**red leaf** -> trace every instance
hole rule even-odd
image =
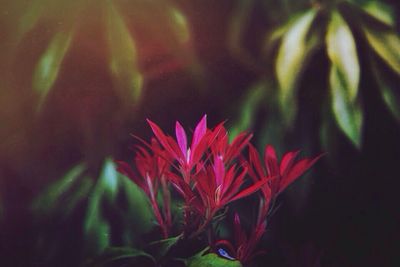
[[[157,139],[164,148],[170,153],[173,158],[178,158],[178,156],[174,150],[170,145],[169,141],[168,140],[168,136],[166,136],[162,130],[154,123],[151,120],[147,119],[147,121],[149,124],[153,132]]]
[[[230,201],[234,201],[247,196],[255,192],[261,188],[261,187],[268,181],[264,179],[264,180],[259,181],[255,183],[251,186],[241,191],[233,197]]]
[[[279,187],[279,192],[281,192],[290,184],[297,178],[300,176],[319,160],[319,158],[323,155],[320,155],[313,159],[305,159],[301,160],[294,165],[288,172],[288,173],[283,179],[281,182],[280,189]]]
[[[278,174],[279,174],[279,170],[277,157],[274,149],[271,145],[267,145],[265,149],[264,159],[265,165],[267,169],[269,176],[274,176]]]
[[[282,158],[280,165],[280,174],[283,176],[287,175],[288,171],[292,168],[294,161],[299,152],[300,151],[293,151],[285,154]]]
[[[259,178],[261,178],[265,175],[263,170],[259,154],[252,144],[250,144],[249,147],[249,158],[250,162],[255,169]]]
[[[193,135],[191,147],[191,151],[194,151],[195,149],[195,148],[202,138],[206,133],[207,129],[207,115],[204,115],[196,127]]]

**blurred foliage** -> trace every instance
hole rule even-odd
[[[395,25],[394,10],[388,5],[382,2],[374,1],[313,1],[309,7],[304,3],[302,11],[295,11],[287,17],[289,21],[266,34],[265,51],[267,59],[275,58],[275,63],[268,76],[276,76],[277,85],[271,88],[277,87],[278,99],[277,103],[286,129],[291,130],[298,115],[298,87],[308,86],[302,75],[314,64],[315,58],[326,50],[327,60],[330,65],[330,70],[325,79],[321,77],[310,77],[317,80],[319,87],[312,90],[323,90],[325,83],[329,83],[330,91],[325,91],[321,96],[331,103],[331,113],[338,127],[355,146],[359,148],[362,146],[364,111],[367,107],[363,103],[363,96],[360,80],[366,73],[370,73],[373,64],[377,61],[376,56],[380,57],[396,74],[400,74],[398,67],[399,61],[400,41]],[[390,93],[384,85],[380,85],[382,97],[394,116],[398,116],[393,106],[398,102],[398,96]],[[369,59],[369,64],[360,65],[359,57]],[[238,27],[234,18],[231,27],[240,31],[246,30]],[[253,65],[261,64],[258,59],[254,58]],[[369,51],[357,48],[369,46]],[[249,109],[245,99],[244,109]],[[241,42],[240,38],[236,38],[236,42]],[[238,127],[244,123],[241,119]],[[243,36],[247,33],[235,34]],[[239,1],[238,5],[241,5],[243,1]],[[368,55],[374,53],[373,58]]]
[[[36,256],[48,265],[64,253],[65,243],[60,244],[57,236],[66,234],[59,230],[70,231],[71,218],[75,218],[76,227],[82,227],[79,233],[70,233],[76,235],[69,242],[77,242],[77,240],[84,240],[84,244],[79,244],[75,249],[75,253],[80,254],[79,249],[83,250],[87,256],[96,256],[106,248],[114,244],[118,245],[133,246],[138,243],[137,237],[151,230],[153,217],[147,199],[137,186],[118,173],[112,161],[106,160],[100,170],[98,178],[92,177],[85,166],[81,165],[74,167],[61,178],[49,186],[33,200],[32,207],[34,222],[38,224],[37,235],[39,241],[36,245]],[[75,256],[82,262],[84,259]],[[138,256],[146,255],[139,252]]]
[[[116,173],[110,157],[126,158],[129,132],[149,132],[144,126],[145,117],[157,117],[167,123],[179,119],[194,121],[204,112],[217,120],[227,118],[233,136],[248,128],[255,132],[254,142],[260,147],[272,142],[280,153],[287,147],[303,147],[312,152],[326,151],[333,177],[342,178],[337,166],[350,165],[361,158],[368,158],[363,153],[382,150],[366,143],[367,117],[376,122],[394,119],[398,130],[400,119],[400,93],[398,89],[400,70],[399,7],[397,1],[347,0],[295,1],[247,0],[222,1],[140,0],[71,0],[0,0],[0,195],[0,256],[6,260],[13,259],[15,266],[27,266],[26,262],[35,260],[45,266],[71,266],[99,255],[112,258],[116,251],[104,250],[107,246],[123,246],[126,259],[135,261],[137,256],[151,262],[140,248],[153,223],[147,201],[142,192],[127,178]],[[216,258],[214,254],[207,254],[192,261],[191,266],[199,266],[203,257]],[[378,135],[384,140],[392,131]],[[388,169],[386,165],[376,163],[377,168]],[[17,233],[15,237],[5,235],[9,231]],[[342,186],[353,189],[358,183]],[[398,154],[387,154],[395,160]],[[20,251],[33,250],[21,256]]]

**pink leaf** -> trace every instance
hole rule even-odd
[[[225,170],[224,163],[222,157],[215,155],[214,158],[214,163],[213,168],[215,176],[217,186],[221,185],[223,182],[225,174]]]
[[[187,158],[187,139],[186,134],[183,128],[179,122],[177,120],[176,125],[176,137],[181,151],[185,159]]]
[[[191,149],[191,151],[194,151],[197,145],[200,141],[202,137],[206,134],[207,128],[207,115],[204,115],[201,120],[197,125],[194,132],[192,140]]]

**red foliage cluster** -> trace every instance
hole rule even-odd
[[[161,228],[165,238],[169,237],[171,233],[170,184],[180,194],[184,201],[183,213],[184,217],[184,227],[183,234],[188,237],[194,237],[203,232],[210,224],[219,212],[230,203],[260,191],[259,198],[259,210],[254,229],[249,236],[241,227],[239,215],[235,213],[235,241],[233,246],[228,240],[220,240],[211,245],[215,247],[222,244],[230,250],[231,255],[242,262],[246,262],[252,259],[256,254],[256,247],[266,228],[266,220],[273,201],[285,188],[314,164],[320,158],[295,160],[298,152],[287,152],[279,163],[274,149],[271,145],[266,146],[263,165],[255,148],[249,143],[252,135],[248,133],[240,133],[230,144],[228,140],[228,134],[222,122],[213,129],[208,129],[205,115],[195,128],[190,146],[188,146],[188,137],[180,123],[176,122],[176,139],[167,135],[152,121],[147,120],[155,136],[150,143],[143,141],[143,145],[138,146],[134,161],[134,169],[124,162],[118,162],[118,170],[133,180],[145,193],[149,198],[157,222]],[[162,207],[157,200],[157,195],[160,190],[163,197]],[[249,152],[247,158],[243,152],[247,147]]]

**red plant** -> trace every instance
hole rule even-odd
[[[166,177],[169,169],[168,156],[161,148],[156,140],[152,138],[151,145],[146,143],[144,144],[153,152],[149,154],[148,150],[141,146],[137,146],[137,150],[134,161],[136,169],[136,173],[126,162],[118,161],[118,171],[130,178],[135,184],[139,186],[148,197],[156,219],[162,230],[164,238],[168,238],[171,225],[170,194],[167,183],[168,182]],[[163,203],[163,214],[161,213],[160,208],[157,202],[157,196],[160,183],[164,200]]]
[[[252,145],[249,145],[249,159],[245,164],[249,170],[249,174],[255,182],[264,182],[261,188],[262,196],[261,194],[256,224],[249,236],[241,227],[239,215],[235,212],[234,225],[234,245],[227,240],[219,240],[215,242],[214,246],[222,256],[229,258],[233,257],[243,263],[247,262],[263,251],[256,251],[257,245],[265,231],[267,224],[267,218],[274,199],[291,183],[311,167],[321,156],[318,156],[312,159],[306,158],[296,162],[295,159],[299,151],[286,153],[279,164],[274,148],[268,144],[265,149],[264,160],[264,168],[262,164],[258,153]],[[229,250],[230,254],[220,248],[220,246],[224,246]]]
[[[190,173],[194,167],[200,160],[204,153],[207,148],[208,143],[207,134],[207,127],[206,116],[205,114],[196,127],[193,135],[192,142],[190,148],[187,147],[187,138],[186,133],[181,125],[177,120],[175,129],[177,142],[171,137],[164,134],[164,133],[156,124],[149,120],[147,120],[153,132],[157,139],[167,152],[169,157],[177,161],[179,165],[180,172],[181,172],[186,183],[189,183],[190,179]]]
[[[302,159],[296,162],[295,160],[300,151],[293,151],[285,153],[280,163],[278,161],[275,150],[270,144],[265,147],[264,158],[264,167],[261,161],[258,152],[251,144],[249,147],[249,160],[246,165],[248,166],[249,174],[254,181],[265,180],[269,181],[262,187],[261,191],[263,195],[260,201],[260,209],[258,221],[262,221],[264,217],[266,217],[268,213],[271,201],[275,198],[285,189],[313,165],[321,156],[321,155],[314,158],[308,158]]]
[[[171,220],[169,184],[171,184],[182,197],[184,201],[183,213],[184,217],[183,236],[192,237],[197,236],[207,229],[220,210],[232,202],[253,194],[261,189],[258,215],[253,230],[248,234],[242,229],[239,216],[235,212],[234,223],[235,240],[233,245],[227,240],[220,240],[214,243],[214,248],[222,245],[228,248],[233,257],[244,263],[249,262],[257,253],[257,245],[265,231],[270,208],[275,199],[285,188],[314,164],[319,158],[295,160],[298,152],[287,152],[279,163],[274,148],[269,145],[265,147],[264,161],[262,165],[258,151],[249,143],[252,135],[247,133],[241,133],[230,144],[228,140],[228,134],[222,123],[213,129],[208,129],[205,115],[195,127],[190,147],[188,144],[188,137],[180,123],[176,122],[175,131],[176,139],[167,135],[154,122],[147,120],[155,136],[149,144],[142,140],[144,146],[138,146],[134,161],[136,166],[135,171],[127,163],[119,162],[119,171],[131,178],[148,196],[156,218],[165,238],[169,236],[171,228]],[[160,185],[164,201],[161,209],[157,201],[157,196]],[[247,146],[249,150],[248,158],[243,156],[242,152]],[[231,257],[225,252],[227,258]]]

